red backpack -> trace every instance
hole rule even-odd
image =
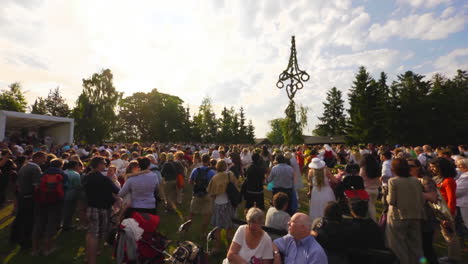
[[[63,175],[59,174],[44,174],[40,179],[39,185],[36,188],[34,194],[34,199],[37,203],[42,204],[53,204],[59,201],[63,200],[64,196],[63,179],[64,181]]]

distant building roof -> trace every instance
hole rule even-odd
[[[267,138],[259,138],[255,139],[255,145],[272,145],[272,142]]]
[[[308,144],[312,145],[317,144],[330,144],[345,143],[345,137],[343,136],[308,136],[304,135],[303,137],[304,141],[304,144]]]

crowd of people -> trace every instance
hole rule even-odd
[[[178,144],[155,143],[150,145],[130,144],[87,145],[71,144],[51,147],[2,143],[0,166],[0,203],[14,202],[16,218],[11,227],[11,242],[31,251],[31,255],[51,255],[58,249],[55,240],[58,230],[86,230],[86,259],[89,264],[96,263],[99,245],[115,225],[137,213],[155,215],[164,220],[164,215],[177,213],[184,200],[190,199],[190,212],[182,212],[188,218],[201,221],[200,236],[205,237],[209,226],[225,229],[230,246],[223,263],[383,263],[397,259],[402,263],[460,263],[464,233],[468,227],[468,146],[435,148],[425,145],[421,147],[361,145],[279,146]],[[448,249],[448,256],[438,257],[434,248],[434,235],[439,232],[443,235]],[[242,215],[237,208],[244,208],[246,225],[236,225],[232,220]],[[221,251],[221,239],[216,239],[213,252]],[[192,185],[192,193],[184,193],[185,184]],[[266,233],[261,226],[279,231],[274,233]],[[244,203],[236,199],[237,192],[243,197]]]

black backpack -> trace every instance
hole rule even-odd
[[[207,194],[207,190],[206,189],[208,185],[209,181],[208,180],[208,173],[210,170],[210,168],[206,168],[202,169],[203,168],[197,168],[194,183],[193,192],[193,196],[199,197],[203,197]]]

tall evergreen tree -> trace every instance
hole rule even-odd
[[[220,130],[218,134],[218,142],[227,143],[233,143],[234,137],[233,132],[232,134],[233,120],[233,112],[231,108],[230,110],[225,107],[224,107],[222,112],[221,113],[221,117],[219,121],[219,124]]]
[[[242,143],[246,143],[249,141],[248,134],[248,126],[246,125],[246,121],[244,109],[242,106],[239,111],[239,142]]]
[[[253,144],[255,141],[255,129],[253,125],[252,120],[249,120],[249,122],[247,128],[246,142],[244,143]]]
[[[201,140],[206,143],[213,142],[217,139],[218,131],[218,126],[216,116],[213,110],[211,100],[208,96],[202,100],[202,103],[199,108],[199,112],[195,121],[195,122],[199,124],[200,129],[201,133]]]
[[[48,113],[47,108],[45,101],[42,97],[38,97],[35,101],[33,105],[31,107],[31,113],[34,114],[46,115]]]
[[[46,99],[45,98],[45,103],[47,110],[47,114],[54,116],[64,117],[68,117],[70,114],[70,109],[64,98],[61,96],[59,87],[55,88],[57,89],[51,90],[50,90],[48,95]]]
[[[369,88],[373,82],[372,78],[364,66],[361,66],[356,76],[352,86],[348,95],[350,107],[349,111],[349,118],[347,134],[347,141],[351,143],[355,143],[364,142],[368,140],[369,134],[369,108],[368,101],[367,97]]]
[[[344,135],[345,125],[346,127],[346,120],[344,114],[344,101],[342,98],[342,92],[335,87],[333,87],[327,94],[326,100],[323,104],[324,106],[324,110],[323,115],[318,119],[322,122],[317,125],[315,131],[314,129],[314,134],[321,136],[335,136]]]
[[[395,111],[396,115],[391,117],[398,121],[397,125],[391,133],[398,137],[396,139],[397,143],[416,144],[425,144],[429,138],[424,138],[421,134],[427,127],[428,122],[427,118],[428,116],[427,112],[426,97],[430,91],[430,81],[424,81],[424,76],[422,75],[416,74],[411,71],[408,71],[403,74],[397,76],[397,80],[392,83],[392,88],[396,94],[398,102],[397,107]]]
[[[389,88],[387,84],[387,76],[385,72],[381,72],[380,77],[376,85],[376,97],[375,95],[376,103],[375,108],[373,111],[373,126],[371,130],[371,140],[375,143],[391,143],[390,124],[390,114],[389,116],[390,109],[389,92],[390,94]]]

